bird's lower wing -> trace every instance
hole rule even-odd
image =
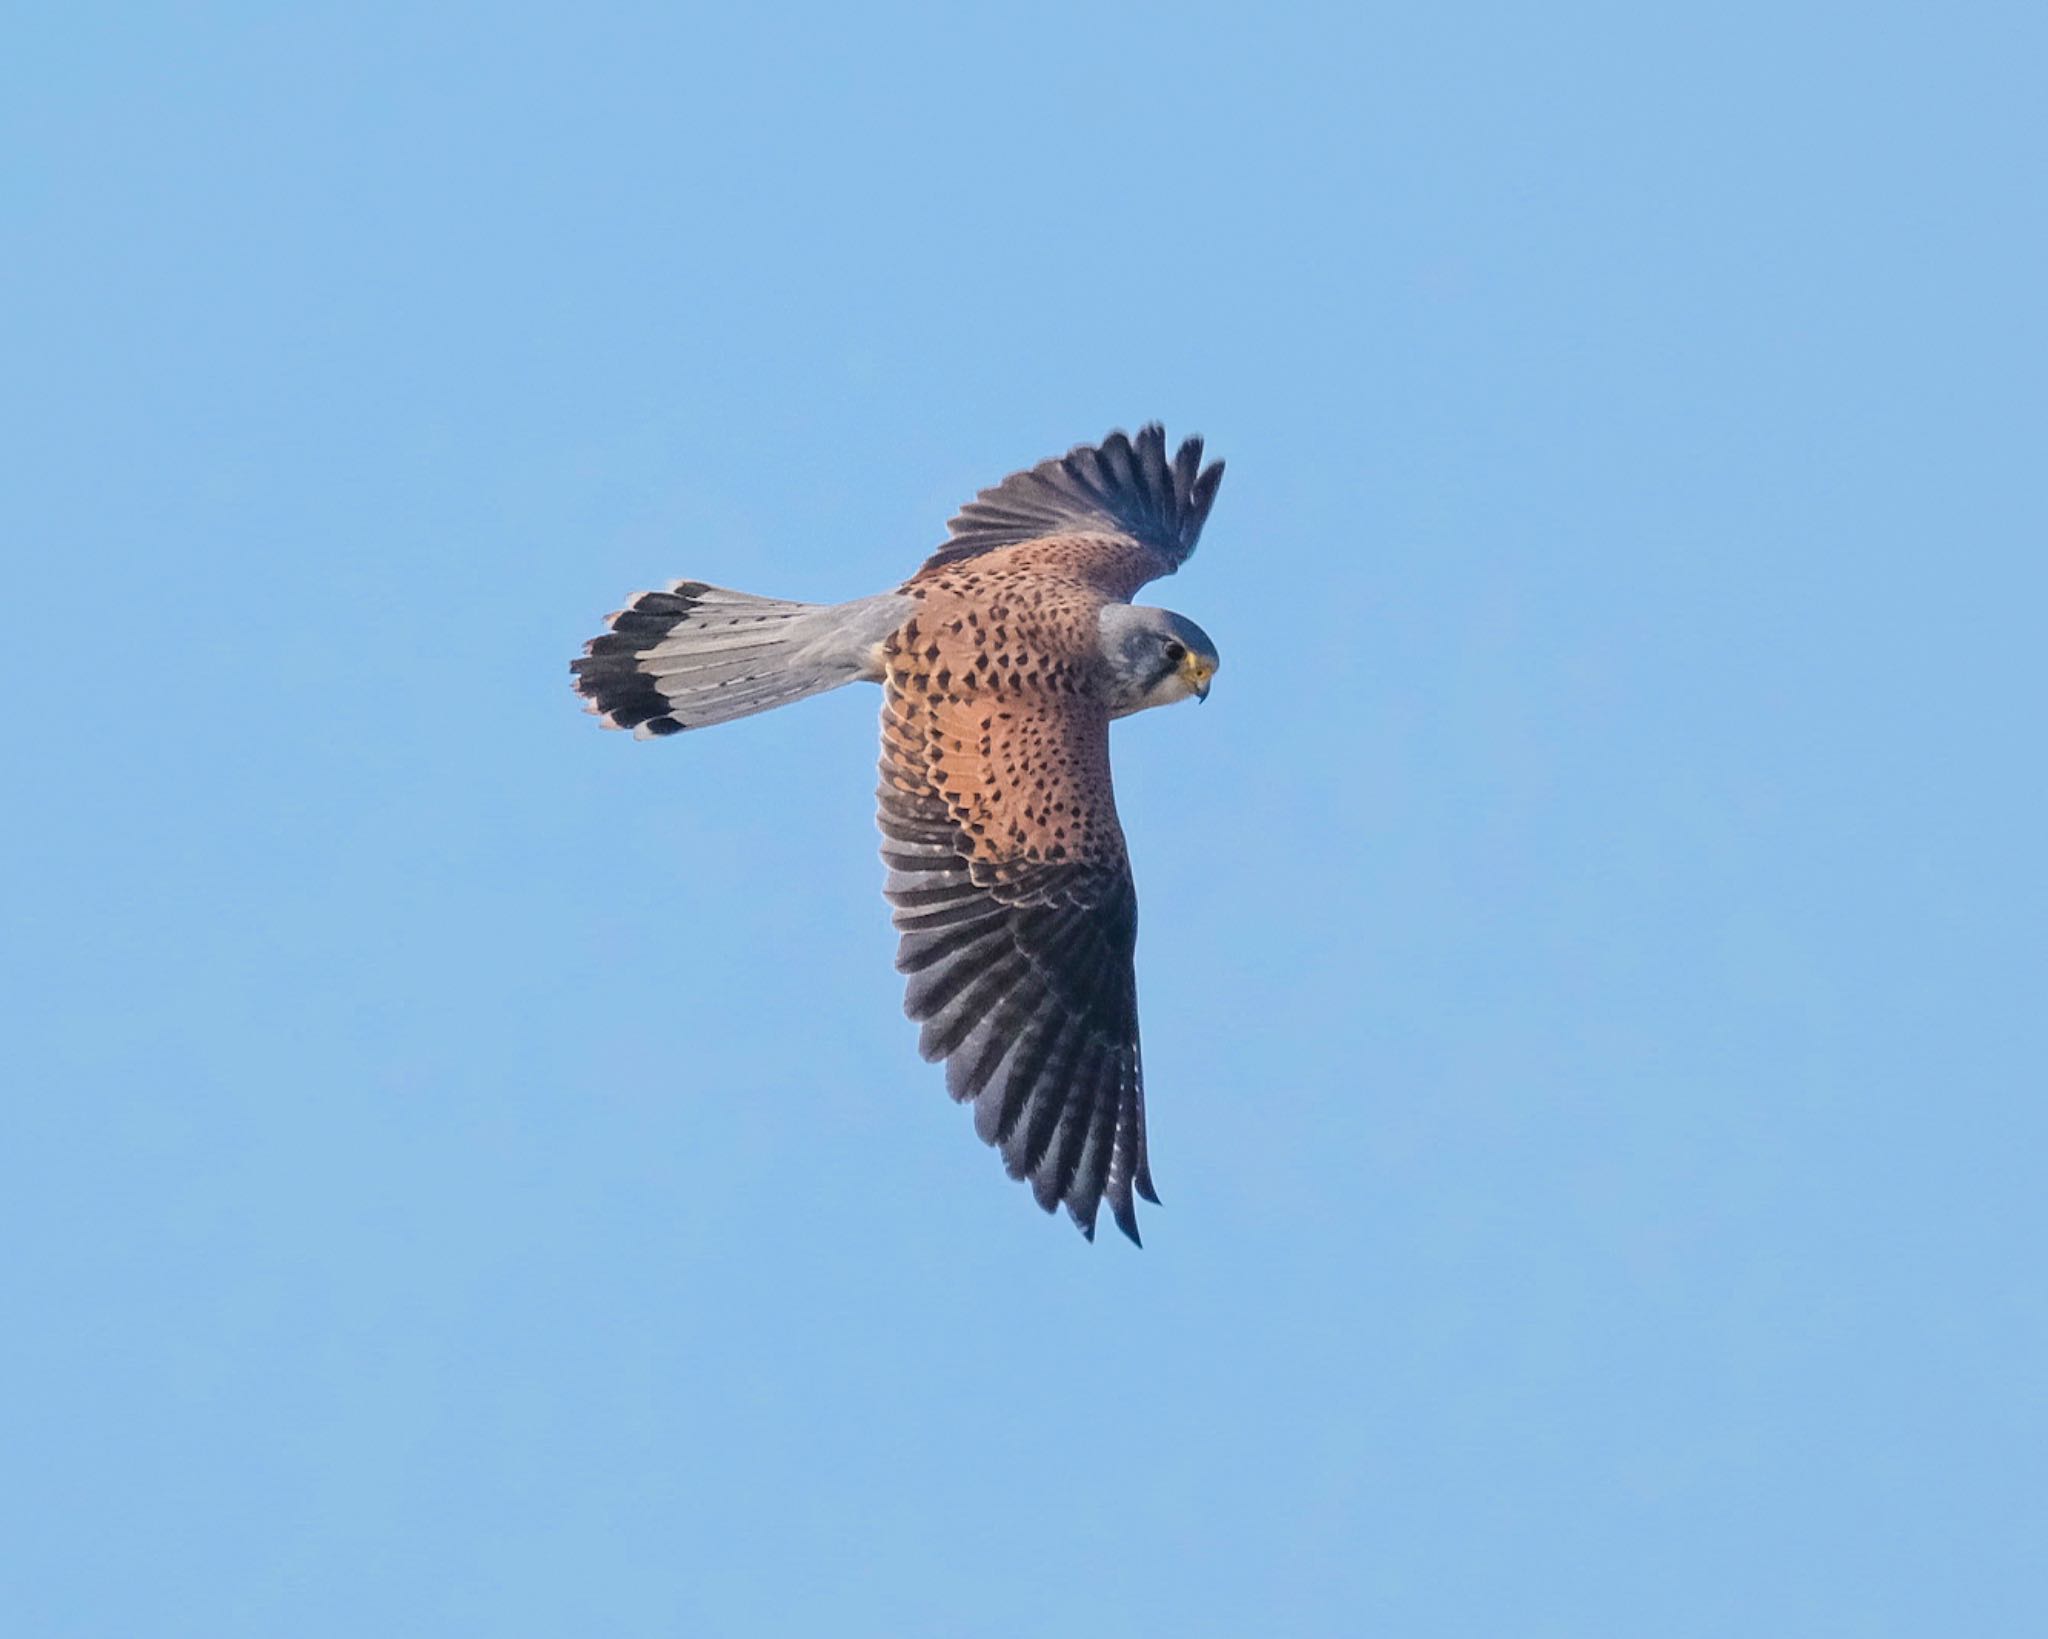
[[[1133,1194],[1156,1202],[1147,1164],[1135,978],[1136,897],[1109,795],[1106,716],[1066,700],[1055,717],[1032,721],[1027,702],[971,702],[966,714],[912,692],[893,676],[888,684],[879,806],[888,895],[901,936],[897,965],[908,977],[905,1011],[922,1026],[919,1048],[928,1059],[945,1062],[950,1095],[974,1106],[977,1130],[1049,1212],[1062,1204],[1090,1238],[1104,1198],[1123,1232],[1138,1240]],[[1037,747],[1037,772],[1019,776],[1014,744],[1027,738]],[[1107,814],[1076,812],[1091,801],[1110,806]],[[1046,841],[1056,829],[1074,842]]]

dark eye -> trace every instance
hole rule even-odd
[[[1166,659],[1171,663],[1178,664],[1186,658],[1187,652],[1183,644],[1176,640],[1167,642],[1164,652]]]

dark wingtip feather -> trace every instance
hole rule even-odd
[[[927,560],[927,569],[1000,547],[1058,534],[1105,531],[1123,534],[1162,556],[1166,573],[1178,568],[1193,553],[1222,476],[1222,462],[1200,468],[1203,441],[1197,436],[1184,441],[1170,465],[1166,459],[1164,427],[1156,421],[1142,426],[1135,440],[1118,429],[1095,445],[1077,445],[1065,455],[1010,475],[1000,484],[982,491],[950,521],[948,543]]]
[[[1028,1184],[1040,1209],[1052,1215],[1062,1206],[1091,1243],[1105,1197],[1123,1233],[1140,1246],[1131,1189],[1144,1158],[1135,987],[1130,967],[1136,929],[1135,896],[1127,872],[1057,866],[1036,886],[1011,878],[1005,895],[972,879],[970,843],[937,796],[903,789],[886,771],[876,795],[889,898],[900,937],[897,966],[906,973],[905,1012],[918,1024],[921,1055],[944,1061],[946,1089],[955,1101],[972,1104],[975,1134],[998,1150],[1007,1174]]]

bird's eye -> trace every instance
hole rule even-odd
[[[1178,664],[1186,658],[1187,652],[1183,644],[1178,641],[1169,641],[1164,648],[1165,658],[1171,663]]]

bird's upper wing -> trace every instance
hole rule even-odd
[[[945,1063],[952,1097],[975,1105],[977,1130],[1049,1212],[1062,1202],[1090,1238],[1104,1197],[1125,1234],[1138,1239],[1133,1192],[1155,1202],[1146,1155],[1135,976],[1136,898],[1110,784],[1107,709],[1079,674],[1100,599],[1071,584],[1016,608],[948,596],[941,586],[887,645],[879,818],[909,1015],[922,1024],[920,1051]]]
[[[1057,537],[1062,546],[1086,548],[1064,553],[1058,567],[1083,573],[1108,596],[1126,599],[1147,581],[1174,572],[1192,554],[1224,471],[1220,460],[1202,468],[1202,439],[1190,437],[1168,461],[1163,428],[1154,422],[1132,439],[1120,432],[1018,473],[983,491],[949,522],[949,542],[927,560],[920,574],[985,554]]]

